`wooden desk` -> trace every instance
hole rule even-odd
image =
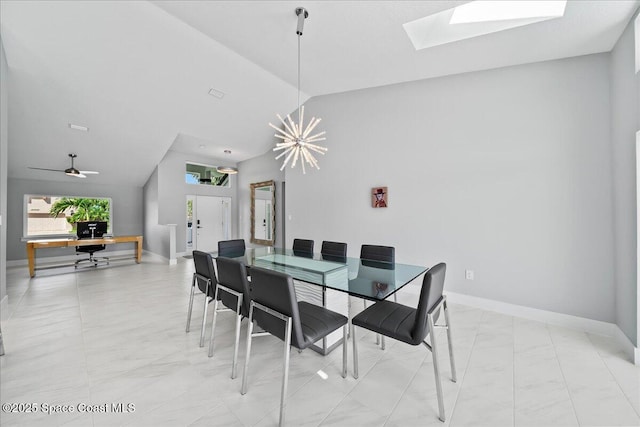
[[[115,237],[110,237],[95,239],[44,239],[27,241],[26,245],[30,277],[34,277],[36,268],[35,263],[35,249],[63,247],[71,247],[93,245],[104,245],[124,243],[136,243],[136,253],[135,258],[137,263],[141,263],[143,240],[143,236],[119,236]]]

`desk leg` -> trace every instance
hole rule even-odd
[[[32,244],[27,244],[27,252],[28,262],[30,277],[34,277],[35,275],[35,249]]]
[[[142,238],[138,238],[136,242],[136,263],[141,263],[142,253],[142,246],[143,246],[142,242]]]

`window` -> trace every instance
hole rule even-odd
[[[80,221],[107,221],[108,225],[107,232],[112,233],[112,202],[111,198],[96,197],[57,196],[40,195],[24,195],[24,204],[23,237],[45,237],[58,236],[65,237],[76,234],[76,223]]]
[[[217,186],[230,187],[230,182],[229,175],[224,173],[217,172],[217,167],[213,166],[195,163],[186,163],[185,183],[190,184],[197,184]]]
[[[187,171],[186,174],[186,183],[191,184],[199,184],[200,178],[200,174],[197,172],[193,172]]]

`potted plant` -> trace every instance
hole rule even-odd
[[[110,215],[110,203],[108,199],[92,198],[70,198],[64,197],[55,202],[51,207],[49,213],[53,217],[57,217],[61,214],[65,214],[66,221],[72,225],[72,230],[76,230],[77,222],[98,221],[109,221]]]

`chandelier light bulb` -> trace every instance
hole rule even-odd
[[[296,8],[296,14],[298,17],[298,24],[296,32],[298,40],[298,123],[295,123],[289,114],[284,120],[279,114],[276,115],[282,124],[283,128],[276,126],[270,122],[269,125],[278,132],[273,135],[283,141],[278,143],[272,150],[277,151],[284,150],[275,159],[285,158],[280,169],[282,171],[291,160],[291,168],[293,168],[300,162],[304,175],[306,171],[305,164],[310,166],[319,170],[319,168],[317,160],[312,152],[324,155],[328,148],[316,144],[317,142],[325,140],[325,131],[311,134],[321,120],[320,118],[312,117],[305,127],[304,120],[304,106],[300,106],[300,38],[303,31],[304,21],[308,16],[308,12],[303,8]]]

